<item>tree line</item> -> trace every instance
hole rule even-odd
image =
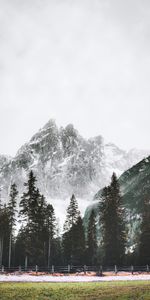
[[[8,203],[3,204],[0,198],[0,265],[8,266],[9,268],[21,265],[30,266],[37,265],[49,268],[53,265],[95,265],[99,264],[107,266],[129,264],[150,264],[149,247],[150,249],[150,201],[146,198],[143,204],[139,237],[135,250],[131,253],[127,253],[127,222],[126,213],[121,196],[119,184],[115,172],[112,176],[110,185],[103,189],[99,206],[97,211],[91,209],[87,225],[81,216],[75,195],[71,195],[70,203],[67,209],[66,218],[63,229],[63,233],[60,233],[57,222],[54,209],[52,205],[48,203],[37,187],[37,180],[32,171],[30,171],[27,182],[24,184],[25,190],[20,199],[19,210],[17,205],[19,194],[15,183],[11,185],[10,190]]]

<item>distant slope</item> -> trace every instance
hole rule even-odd
[[[123,194],[124,203],[132,210],[132,209],[136,209],[137,213],[140,213],[142,204],[145,197],[150,197],[150,156],[145,159],[141,161],[130,169],[122,174],[122,175],[119,179],[122,194]]]
[[[139,234],[139,223],[140,225],[142,207],[144,199],[148,197],[150,198],[150,156],[141,161],[125,172],[120,176],[119,180],[121,191],[123,198],[124,207],[126,208],[126,216],[129,230],[128,235],[129,246],[133,246]],[[96,214],[100,214],[98,207],[101,197],[102,189],[95,195],[94,199],[93,204],[87,207],[85,214],[85,223],[87,226],[89,216],[93,208]]]

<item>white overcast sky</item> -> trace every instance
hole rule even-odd
[[[108,141],[115,142],[118,146],[127,149],[136,147],[146,149],[150,149],[150,0],[0,0],[0,153],[14,155],[20,146],[31,138],[31,136],[51,118],[55,118],[58,125],[65,125],[72,122],[84,137],[94,136],[100,134]]]

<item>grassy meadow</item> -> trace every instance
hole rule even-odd
[[[130,300],[150,300],[150,282],[146,281],[140,281],[138,282],[112,282],[106,283],[102,282],[96,283],[12,283],[0,283],[0,300],[80,300],[87,300],[100,300],[98,299],[107,300]]]

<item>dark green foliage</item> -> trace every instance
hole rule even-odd
[[[52,205],[50,204],[49,203],[46,207],[45,216],[46,227],[48,231],[48,235],[50,236],[50,239],[53,239],[55,234],[56,234],[56,219],[54,209]]]
[[[36,179],[32,171],[30,171],[28,181],[24,185],[26,188],[26,192],[24,192],[21,198],[20,205],[20,216],[22,216],[24,220],[28,222],[29,224],[32,220],[33,217],[34,219],[34,210],[35,210],[38,199],[39,198],[36,198],[40,196],[35,184],[36,184]]]
[[[15,183],[11,185],[10,190],[9,198],[8,207],[9,217],[11,230],[13,231],[14,228],[16,224],[16,217],[17,209],[16,211],[17,204],[17,200],[18,192],[16,184]]]
[[[26,190],[23,194],[20,204],[21,209],[20,211],[20,215],[23,221],[25,221],[25,225],[20,230],[17,242],[20,246],[22,245],[24,253],[24,258],[27,257],[28,259],[28,264],[36,264],[48,266],[52,263],[52,250],[54,241],[54,237],[56,229],[56,222],[54,210],[52,205],[46,203],[44,196],[40,194],[39,190],[36,187],[36,178],[31,170],[27,183],[25,183]]]
[[[15,263],[18,267],[20,265],[24,266],[25,262],[25,257],[30,255],[29,242],[29,232],[26,226],[25,228],[22,226],[17,236],[16,243],[15,259]]]
[[[0,213],[0,266],[5,263],[7,266],[8,264],[8,248],[9,242],[10,230],[10,226],[8,209],[5,204],[4,206],[1,206]]]
[[[12,184],[10,190],[9,201],[8,206],[9,224],[10,233],[9,238],[9,251],[8,264],[9,268],[11,267],[12,255],[13,237],[14,239],[13,233],[16,223],[16,215],[17,211],[16,209],[17,203],[17,199],[18,193],[16,184]]]
[[[67,209],[67,213],[66,220],[64,226],[64,231],[69,231],[72,227],[77,221],[80,214],[78,207],[78,204],[74,194],[73,194],[70,200],[70,203]]]
[[[89,265],[93,265],[97,263],[97,241],[96,224],[96,218],[94,210],[92,210],[89,219],[87,233],[87,261]]]
[[[77,220],[76,224],[73,225],[71,229],[72,243],[72,264],[77,265],[81,265],[85,263],[85,237],[83,223],[82,218],[79,216]]]
[[[43,255],[43,227],[44,223],[45,207],[46,206],[44,197],[40,194],[39,190],[36,187],[36,179],[32,171],[29,173],[29,177],[28,182],[24,184],[26,188],[26,190],[21,198],[20,207],[21,208],[20,212],[20,216],[21,216],[23,221],[25,221],[25,227],[22,227],[20,235],[21,236],[23,232],[25,246],[25,256],[28,257],[28,262],[31,264],[35,264],[37,260],[41,263],[41,258]]]
[[[142,265],[150,265],[150,200],[149,200],[150,198],[146,198],[144,201],[143,206],[142,216],[141,229],[140,239],[139,246],[139,260]]]
[[[15,241],[14,231],[16,223],[16,217],[17,209],[16,211],[17,201],[17,197],[18,193],[16,184],[12,184],[10,188],[9,201],[7,207],[5,204],[4,206],[0,205],[0,265],[5,264],[5,265],[10,267],[12,261],[14,262]],[[13,260],[12,258],[13,255]]]
[[[86,243],[85,240],[85,232],[82,219],[78,208],[78,204],[74,194],[72,196],[67,211],[66,220],[64,226],[64,232],[62,236],[58,233],[55,212],[53,206],[47,203],[44,196],[40,192],[36,185],[36,178],[31,170],[27,182],[24,184],[26,189],[21,197],[19,218],[22,223],[17,236],[15,237],[16,215],[16,211],[18,192],[15,184],[11,185],[8,205],[3,206],[0,200],[0,265],[13,266],[25,265],[25,261],[28,266],[35,265],[47,267],[51,270],[51,265],[65,265],[63,264],[82,265],[86,264],[93,265],[104,264],[108,266],[113,265],[134,264],[150,264],[149,250],[150,248],[150,206],[149,197],[145,196],[145,200],[143,205],[142,216],[141,229],[140,237],[136,241],[136,250],[132,253],[128,252],[125,257],[126,236],[125,211],[123,204],[123,200],[120,193],[120,186],[115,173],[112,177],[111,183],[108,187],[104,188],[101,194],[100,209],[100,223],[97,222],[97,206],[95,205],[94,209],[90,210],[86,220],[87,224],[86,231]],[[133,215],[128,212],[128,218]],[[99,229],[99,234],[96,233]]]
[[[119,182],[122,198],[122,202],[124,207],[126,211],[127,237],[127,253],[131,250],[135,252],[131,255],[128,255],[135,258],[130,261],[136,262],[136,264],[139,264],[138,252],[139,244],[140,227],[141,221],[141,216],[143,208],[143,203],[147,197],[148,200],[150,193],[150,156],[149,156],[138,163],[128,170],[123,173],[118,180]],[[102,195],[102,189],[94,197],[95,200],[100,200]],[[94,209],[98,211],[98,203],[93,204]],[[85,213],[85,219],[87,218],[90,208]]]
[[[15,240],[14,232],[16,221],[16,200],[18,193],[15,183],[10,187],[10,194],[8,206],[0,206],[0,263],[2,266],[2,262],[6,266],[20,265],[24,265],[26,259],[26,264],[30,265],[34,265],[36,264],[44,266],[49,266],[54,262],[60,261],[61,255],[60,250],[61,252],[60,238],[56,234],[56,222],[55,213],[52,205],[46,203],[44,196],[40,194],[40,192],[36,186],[36,178],[31,170],[28,180],[25,184],[26,190],[21,198],[20,207],[20,211],[19,215],[22,225],[20,229]]]
[[[144,159],[127,171],[123,173],[119,179],[119,183],[122,191],[123,191],[123,200],[126,205],[126,207],[130,209],[136,211],[134,212],[138,214],[140,213],[141,214],[142,209],[144,200],[149,197],[150,193],[150,180],[149,182],[150,174],[150,156],[145,159]]]
[[[72,195],[69,206],[68,206],[66,219],[64,227],[63,242],[63,246],[64,260],[66,263],[73,264],[78,264],[83,263],[85,251],[85,242],[84,229],[82,219],[81,219],[77,201],[74,195]]]
[[[54,242],[54,236],[56,232],[56,219],[53,206],[49,204],[50,205],[47,205],[45,217],[46,219],[45,230],[47,233],[47,247],[48,251],[47,258],[47,265],[49,269],[51,263],[52,265],[53,263],[53,258],[51,254]],[[54,256],[54,253],[53,254]]]
[[[110,265],[118,264],[118,265],[123,263],[125,252],[126,237],[125,233],[124,210],[122,204],[122,199],[120,193],[119,184],[117,180],[117,178],[115,174],[113,174],[112,178],[111,185],[107,187],[103,190],[102,199],[102,203],[100,203],[101,220],[102,224],[103,236],[104,261],[105,264]]]

